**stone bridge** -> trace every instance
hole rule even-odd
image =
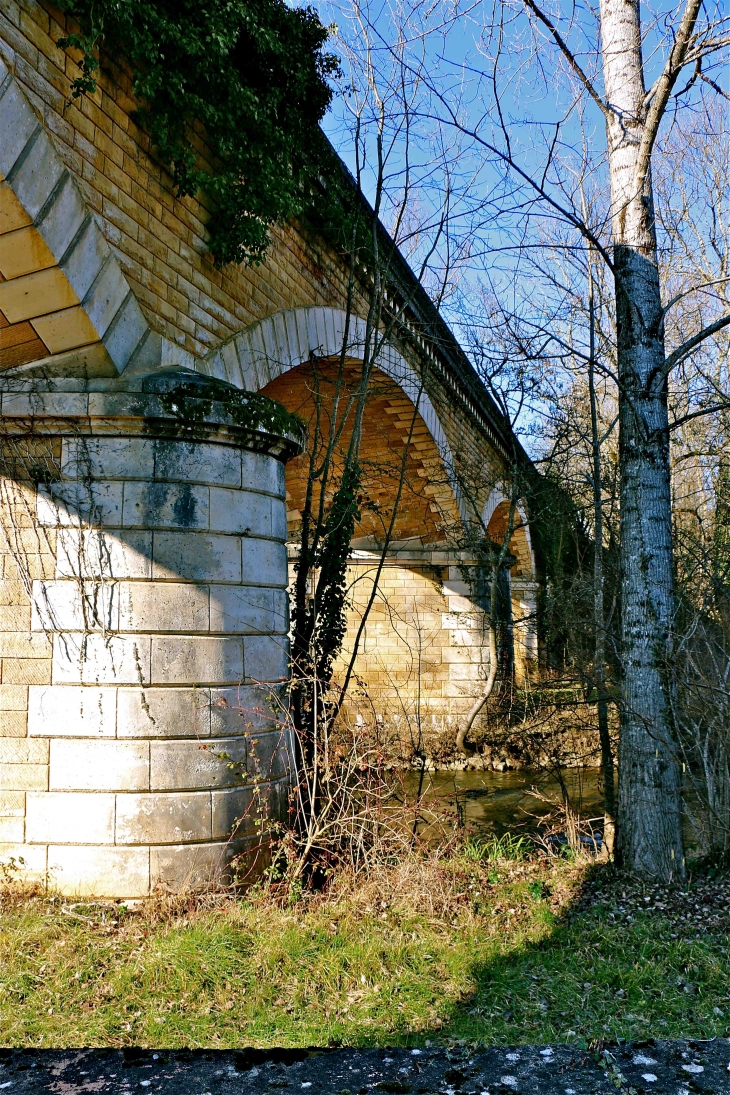
[[[327,413],[333,372],[344,348],[346,384],[357,385],[362,362],[369,280],[360,270],[353,315],[346,314],[348,268],[330,240],[299,224],[278,228],[263,266],[215,268],[206,247],[209,212],[204,197],[179,199],[135,120],[130,74],[122,62],[103,57],[98,91],[70,103],[75,60],[54,43],[68,30],[54,7],[32,0],[5,0],[0,11],[0,371],[2,425],[0,633],[0,861],[22,860],[26,873],[64,891],[130,896],[200,882],[234,854],[257,853],[256,815],[280,812],[289,774],[282,688],[287,675],[287,556],[293,560],[307,477],[307,455],[281,422],[241,421],[233,389],[262,392],[311,421],[318,399]],[[357,661],[358,690],[347,717],[377,720],[394,751],[452,741],[488,670],[479,609],[463,544],[465,529],[480,527],[497,542],[505,536],[511,468],[525,457],[462,350],[401,257],[389,259],[386,316],[365,414],[363,508],[350,556],[351,620],[343,657],[350,651],[388,528],[392,539]],[[515,672],[527,675],[536,656],[534,613],[537,574],[523,511],[510,544]],[[197,410],[194,431],[179,412],[182,398]],[[400,506],[390,526],[400,468],[405,468]],[[258,778],[257,796],[231,764]]]

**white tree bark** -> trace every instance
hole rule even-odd
[[[601,0],[602,49],[612,209],[613,253],[617,316],[618,367],[620,387],[620,424],[623,683],[620,738],[618,859],[626,868],[665,880],[681,877],[684,872],[680,775],[671,721],[670,682],[674,595],[667,391],[663,317],[659,278],[651,174],[648,164],[653,138],[644,84],[638,0]]]

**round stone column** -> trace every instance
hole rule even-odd
[[[296,421],[275,403],[181,368],[127,380],[47,383],[45,389],[2,395],[5,431],[52,439],[54,474],[45,473],[35,492],[37,531],[54,546],[55,574],[32,580],[32,631],[46,633],[52,645],[51,683],[28,688],[28,736],[48,740],[48,788],[26,793],[25,843],[45,850],[48,887],[65,893],[137,898],[160,888],[198,887],[219,877],[233,857],[265,863],[265,822],[284,814],[289,774],[287,736],[281,707],[288,670],[288,616],[284,462],[301,448]]]

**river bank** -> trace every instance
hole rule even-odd
[[[284,887],[261,887],[244,897],[218,894],[160,898],[131,907],[116,903],[74,903],[6,887],[0,907],[0,1042],[6,1046],[287,1047],[340,1044],[356,1046],[551,1043],[585,1045],[596,1040],[730,1036],[730,880],[727,875],[701,876],[680,890],[662,890],[615,878],[609,867],[557,857],[535,857],[517,862],[495,858],[496,844],[382,864],[371,877],[336,875],[325,894],[300,894]]]

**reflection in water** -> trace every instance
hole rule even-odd
[[[424,773],[422,803],[426,822],[420,833],[426,837],[454,824],[477,836],[500,835],[520,829],[535,830],[543,819],[564,802],[559,778],[549,773],[529,770],[500,772],[488,771],[438,771]],[[572,768],[563,770],[560,775],[571,806],[583,819],[601,819],[596,828],[602,829],[603,799],[599,784],[599,770],[595,768]],[[412,770],[402,780],[407,802],[415,802],[419,787],[420,773]]]

